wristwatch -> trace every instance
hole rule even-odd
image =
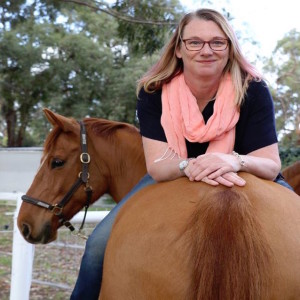
[[[179,169],[182,173],[188,165],[189,164],[189,160],[184,160],[180,162],[179,165]]]

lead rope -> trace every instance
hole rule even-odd
[[[70,230],[72,235],[77,236],[85,240],[89,239],[87,238],[89,237],[81,233],[82,229],[83,229],[87,213],[89,206],[89,204],[85,206],[85,210],[83,220],[82,220],[80,228],[77,231],[76,229],[71,223],[70,221],[64,221],[63,224],[65,226]]]
[[[85,190],[87,194],[87,200],[86,202],[84,216],[79,229],[76,232],[76,228],[72,225],[70,221],[64,221],[63,224],[65,226],[69,229],[74,236],[77,236],[85,240],[89,239],[87,238],[89,237],[81,233],[82,230],[84,226],[88,209],[90,204],[90,202],[92,195],[92,188],[89,186],[88,185],[85,189]]]

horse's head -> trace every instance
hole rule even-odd
[[[22,234],[27,241],[33,243],[48,243],[55,240],[58,228],[67,220],[73,217],[86,203],[88,195],[86,190],[93,189],[91,203],[95,201],[105,193],[109,192],[116,198],[124,196],[137,181],[136,177],[141,177],[145,172],[144,157],[139,153],[143,153],[137,130],[128,129],[131,125],[98,119],[85,119],[87,135],[82,134],[80,125],[76,120],[56,114],[45,108],[44,112],[53,127],[45,142],[44,151],[38,171],[27,193],[23,196],[23,200],[18,217],[18,226]],[[130,162],[126,152],[131,152],[134,142],[139,154],[131,153],[136,161],[138,156],[140,161]],[[124,167],[127,163],[133,167],[127,171],[132,172],[134,167],[138,171],[130,176],[126,175],[127,168]],[[134,134],[132,138],[138,142],[131,141],[131,130]],[[117,132],[121,127],[125,134]],[[83,145],[86,138],[88,145]],[[124,143],[132,144],[127,147]],[[120,153],[119,158],[116,153]],[[107,130],[108,127],[113,129]],[[118,183],[117,178],[120,178]]]
[[[53,128],[46,140],[40,166],[32,184],[23,200],[18,217],[18,226],[25,239],[29,242],[34,243],[47,243],[55,239],[57,230],[60,225],[60,216],[67,220],[82,208],[81,202],[86,198],[84,190],[85,185],[78,182],[78,187],[71,196],[73,201],[65,200],[62,205],[57,206],[65,197],[72,186],[79,179],[78,175],[81,171],[80,160],[81,151],[80,142],[80,126],[78,122],[73,119],[67,118],[54,113],[49,110],[44,110],[45,115],[53,126]]]

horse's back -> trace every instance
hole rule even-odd
[[[191,182],[184,178],[147,187],[132,197],[120,212],[115,222],[105,257],[101,299],[194,299],[198,298],[195,289],[194,271],[195,259],[194,240],[202,239],[204,235],[201,225],[205,223],[193,224],[192,219],[204,217],[208,210],[218,210],[219,215],[226,214],[233,214],[227,220],[233,220],[234,211],[224,210],[222,200],[226,198],[229,202],[242,202],[234,204],[245,206],[258,222],[258,227],[261,232],[261,238],[271,252],[271,268],[265,272],[270,273],[270,282],[266,288],[270,293],[270,299],[295,299],[300,296],[300,258],[299,254],[300,244],[299,236],[300,228],[300,199],[296,194],[277,184],[259,179],[248,174],[241,174],[247,181],[246,187],[225,188],[221,186],[217,187],[212,187],[203,183]],[[208,227],[213,227],[223,217],[217,217]],[[222,230],[230,235],[225,228],[216,226],[222,237]],[[225,256],[230,256],[232,250],[229,246]],[[208,213],[208,222],[212,218]],[[223,295],[222,299],[230,299]],[[212,235],[217,234],[211,230]],[[209,252],[209,247],[204,249]],[[214,203],[211,209],[210,203]]]

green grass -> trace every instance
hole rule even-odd
[[[0,200],[0,205],[3,206],[14,207],[14,208],[16,207],[16,203],[18,203],[14,200],[2,200],[4,199]]]
[[[5,256],[0,256],[0,266],[2,267],[6,267],[10,266],[9,267],[11,266],[12,259],[13,258],[9,255]]]
[[[12,242],[11,236],[8,236],[5,234],[0,233],[0,249],[3,250],[1,249],[5,249],[10,246],[11,246]]]
[[[9,215],[6,214],[7,212],[12,213],[15,211],[15,207],[14,207],[10,205],[3,204],[1,201],[0,208],[0,250],[6,252],[10,252],[11,250],[12,244],[12,240],[13,220],[13,214]],[[0,263],[1,267],[2,265],[2,260]]]
[[[13,214],[15,210],[15,206],[11,205],[4,201],[0,201],[0,230],[3,230],[4,225],[11,224],[13,224]],[[9,215],[5,213],[10,213]]]

